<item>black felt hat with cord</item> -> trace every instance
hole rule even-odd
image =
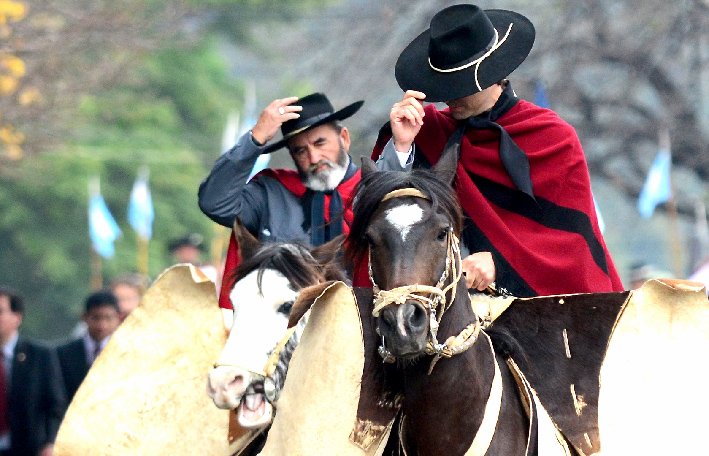
[[[291,104],[301,106],[300,117],[284,122],[281,127],[281,131],[283,138],[273,144],[266,147],[262,153],[271,153],[287,145],[287,142],[293,137],[308,130],[327,123],[348,118],[360,109],[364,102],[363,100],[358,101],[347,106],[336,112],[326,96],[321,93],[314,93],[301,98]]]
[[[461,4],[448,7],[438,12],[431,20],[430,27],[411,42],[401,53],[395,67],[396,80],[403,90],[417,90],[426,94],[426,101],[434,102],[451,100],[464,97],[481,91],[504,79],[526,59],[534,43],[535,31],[533,24],[525,17],[515,12],[503,10],[484,10],[473,4]]]

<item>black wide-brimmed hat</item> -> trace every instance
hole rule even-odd
[[[531,50],[535,37],[534,25],[527,18],[515,12],[503,10],[483,10],[473,4],[460,4],[443,9],[432,18],[429,28],[412,41],[401,53],[395,67],[395,77],[402,90],[417,90],[426,94],[426,101],[435,102],[452,100],[474,94],[491,86],[505,78],[523,62]]]
[[[291,104],[303,107],[299,118],[286,121],[282,124],[281,129],[283,138],[277,142],[265,148],[262,153],[270,153],[283,147],[287,144],[288,140],[296,135],[329,122],[346,119],[355,113],[363,105],[364,101],[362,100],[353,103],[336,112],[326,96],[321,93],[315,93],[301,98]]]

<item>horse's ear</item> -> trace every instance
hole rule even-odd
[[[435,174],[442,180],[452,186],[456,174],[459,156],[460,143],[454,140],[453,144],[447,145],[444,149],[439,159],[434,168]]]
[[[377,167],[375,162],[371,159],[369,157],[363,156],[362,159],[361,174],[363,178],[371,174],[379,171]]]
[[[344,267],[342,259],[340,255],[344,243],[345,235],[341,234],[330,241],[312,249],[310,252],[313,257],[321,266],[325,280],[329,280],[346,281],[346,277],[343,271]]]
[[[341,248],[344,241],[344,235],[339,235],[330,241],[312,249],[310,252],[313,257],[319,264],[324,265],[333,262],[336,258]]]
[[[260,247],[260,243],[257,238],[253,236],[240,220],[238,216],[236,216],[234,222],[233,229],[236,240],[239,247],[240,254],[242,261],[247,258],[250,258]]]
[[[294,327],[303,316],[311,307],[315,301],[323,292],[326,289],[333,283],[333,281],[329,281],[307,287],[301,290],[298,297],[292,307],[289,317],[288,328]]]

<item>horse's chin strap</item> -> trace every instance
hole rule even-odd
[[[425,349],[425,353],[434,356],[428,371],[429,375],[438,361],[441,357],[449,358],[465,351],[476,341],[480,331],[481,323],[478,317],[458,335],[449,337],[443,344],[438,343],[437,332],[442,317],[445,312],[452,304],[456,294],[458,283],[462,276],[462,263],[458,237],[450,230],[447,235],[447,246],[446,267],[436,286],[414,285],[400,287],[389,290],[380,290],[373,278],[371,266],[371,257],[369,263],[369,275],[376,293],[372,315],[376,318],[384,307],[393,304],[400,305],[409,300],[415,300],[422,304],[429,312],[429,340]],[[378,350],[385,362],[395,362],[395,357],[384,345],[384,341],[382,336],[382,344]],[[443,284],[449,276],[454,279],[443,289]],[[432,298],[423,296],[417,293],[427,293],[435,296]],[[447,305],[446,295],[451,290],[451,298]],[[440,313],[436,315],[438,308],[440,304]]]

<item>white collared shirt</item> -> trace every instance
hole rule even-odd
[[[91,366],[95,360],[94,353],[98,342],[101,352],[105,346],[110,338],[110,335],[100,341],[96,341],[92,339],[88,332],[83,335],[84,346],[86,353],[88,365]]]

